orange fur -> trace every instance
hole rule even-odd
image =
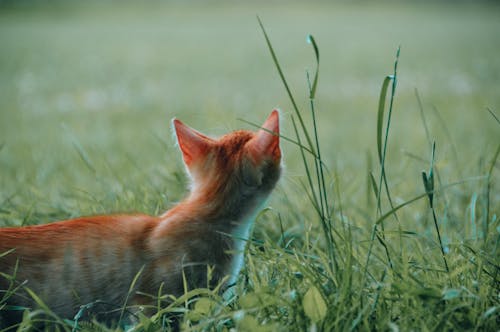
[[[159,217],[144,215],[110,215],[86,217],[41,225],[15,228],[0,228],[0,254],[14,248],[14,251],[0,259],[0,271],[11,276],[18,261],[14,285],[27,281],[24,285],[39,295],[54,312],[63,317],[72,318],[80,305],[99,300],[107,303],[106,311],[119,308],[123,305],[131,282],[139,271],[143,269],[134,291],[156,295],[159,288],[163,283],[163,294],[181,295],[184,291],[182,277],[184,272],[190,287],[203,287],[212,286],[220,282],[224,276],[231,275],[234,281],[241,265],[241,254],[244,244],[238,237],[248,235],[253,216],[274,187],[280,175],[279,116],[275,109],[258,132],[236,131],[217,139],[210,138],[188,127],[178,120],[173,121],[179,145],[189,174],[193,183],[189,194],[186,199]],[[8,300],[8,304],[33,307],[34,303],[25,292],[19,291]],[[0,291],[8,288],[11,282],[0,275]],[[207,265],[214,268],[213,280],[207,280]],[[131,303],[144,303],[144,297],[133,295]],[[8,320],[9,311],[0,312],[0,325],[3,312],[4,320]],[[104,319],[109,320],[112,315],[105,315]]]

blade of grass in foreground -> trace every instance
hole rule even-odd
[[[145,267],[145,265],[143,265],[139,271],[136,274],[133,279],[131,283],[124,302],[120,311],[120,316],[118,322],[121,323],[125,314],[128,302],[130,297],[134,291],[137,282],[143,271]]]
[[[380,95],[377,119],[377,144],[379,157],[379,161],[381,166],[381,170],[378,189],[378,200],[377,205],[379,216],[381,213],[381,199],[382,181],[384,184],[388,200],[391,207],[393,209],[393,204],[389,189],[386,175],[385,166],[389,133],[391,122],[394,99],[397,83],[397,69],[399,61],[400,51],[400,47],[398,47],[394,64],[394,70],[393,75],[388,76],[384,79]],[[382,131],[386,97],[388,86],[391,81],[392,83],[390,100],[388,110],[387,120],[384,140],[382,148]],[[395,218],[399,221],[396,213]],[[384,227],[382,223],[381,227]]]
[[[393,75],[386,76],[383,81],[379,100],[377,119],[377,149],[381,168],[378,186],[373,185],[377,192],[377,217],[382,215],[381,202],[382,186],[384,183],[389,203],[396,219],[399,222],[390,194],[385,171],[385,163],[387,150],[389,130],[391,122],[392,113],[395,91],[397,83],[397,69],[400,53],[400,47],[397,49]],[[364,267],[363,280],[366,281],[367,271],[373,248],[373,243],[376,237],[384,248],[387,258],[389,266],[392,270],[393,265],[387,245],[385,244],[384,225],[381,221],[382,237],[376,236],[378,231],[378,223],[375,223],[372,228],[369,247],[365,266]],[[387,91],[391,81],[392,83],[391,94],[388,112],[384,142],[382,143],[382,139],[383,123]]]
[[[308,34],[307,41],[313,46],[316,62],[316,69],[312,85],[311,83],[309,73],[306,71],[309,91],[310,108],[313,126],[317,155],[315,162],[317,186],[319,192],[321,211],[321,219],[327,241],[329,255],[335,266],[335,269],[338,269],[338,264],[333,247],[337,247],[333,235],[331,216],[334,210],[330,210],[323,165],[321,155],[321,150],[319,142],[315,108],[315,95],[318,81],[319,69],[319,49],[313,36]],[[315,187],[311,187],[312,190]]]
[[[57,324],[61,326],[65,325],[63,320],[56,315],[43,301],[37,294],[27,287],[23,288],[34,301],[39,308],[41,308],[44,313],[51,317],[54,321],[49,322],[54,326]]]
[[[313,205],[319,216],[325,239],[328,253],[330,269],[332,271],[338,268],[338,263],[335,254],[335,240],[333,236],[331,216],[332,212],[329,207],[327,189],[325,178],[324,167],[321,157],[315,111],[314,99],[317,88],[319,69],[319,49],[313,36],[309,35],[306,40],[312,45],[314,51],[316,63],[316,69],[312,84],[308,72],[307,79],[309,90],[309,97],[311,114],[313,125],[314,143],[308,129],[305,125],[303,118],[292,94],[266,31],[260,18],[257,16],[258,21],[265,38],[267,45],[286,91],[293,106],[294,114],[299,121],[300,127],[297,124],[294,117],[291,118],[302,159],[306,174],[310,192],[309,196]],[[314,157],[314,168],[310,166],[304,150],[312,153]],[[304,148],[301,139],[302,134],[305,138],[308,149]]]
[[[442,256],[447,273],[450,272],[448,264],[446,259],[445,252],[440,232],[435,211],[433,200],[434,198],[434,171],[435,149],[435,142],[433,142],[432,146],[431,165],[430,163],[429,176],[424,170],[422,173],[422,177],[424,185],[428,198],[430,207],[432,211],[432,214],[435,227],[440,247]]]
[[[306,127],[297,105],[286,80],[280,65],[273,48],[266,31],[261,21],[259,16],[256,17],[258,21],[265,38],[268,48],[269,49],[275,65],[289,97],[290,101],[291,101],[296,115],[299,120],[301,126],[306,138],[309,147],[314,153],[316,155],[315,151],[313,147],[312,141],[309,135]]]

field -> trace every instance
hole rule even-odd
[[[255,225],[235,299],[226,300],[216,293],[204,292],[202,297],[188,295],[167,311],[186,311],[182,325],[185,330],[291,331],[406,330],[440,331],[447,330],[496,331],[500,325],[500,222],[500,164],[497,160],[500,136],[500,6],[491,3],[467,4],[393,2],[383,3],[271,2],[159,3],[139,5],[114,3],[81,5],[60,3],[52,6],[0,6],[0,226],[30,225],[79,216],[117,212],[161,213],[183,198],[187,184],[180,154],[173,138],[170,121],[174,116],[206,134],[219,135],[238,128],[254,129],[248,122],[259,123],[276,107],[282,110],[283,136],[298,141],[292,121],[299,125],[301,143],[308,144],[255,14],[259,14],[311,138],[317,125],[324,181],[315,175],[317,160],[305,151],[308,178],[299,146],[283,139],[285,173]],[[311,117],[307,72],[313,80],[317,61],[311,44],[306,43],[307,34],[313,34],[320,52],[319,78],[314,103],[316,124]],[[381,92],[385,76],[394,74],[397,47],[401,47],[389,125],[388,121],[393,80],[389,79],[381,131],[377,130]],[[143,317],[133,326],[117,327],[152,332],[162,327],[161,316]],[[381,136],[385,174],[390,200],[383,181],[377,143]],[[423,184],[422,170],[429,176],[431,163],[435,190]],[[60,330],[72,330],[75,323],[55,320]],[[36,312],[26,315],[26,325],[38,317]]]

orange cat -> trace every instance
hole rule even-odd
[[[178,142],[191,182],[190,194],[182,202],[161,216],[135,215],[110,215],[86,217],[41,225],[13,228],[0,228],[0,254],[11,249],[15,250],[0,259],[0,272],[15,276],[14,286],[26,282],[6,303],[11,306],[35,307],[31,297],[23,290],[24,286],[31,289],[59,316],[72,319],[81,305],[99,300],[106,304],[104,320],[115,319],[108,312],[122,307],[133,278],[142,270],[129,304],[142,304],[146,297],[136,295],[135,291],[156,295],[163,282],[163,294],[181,295],[184,291],[183,272],[191,288],[217,284],[225,275],[230,275],[230,282],[234,282],[242,264],[242,252],[254,215],[273,189],[280,177],[279,115],[275,109],[257,132],[241,130],[225,135],[218,139],[212,139],[188,127],[178,120],[172,120]],[[15,312],[0,308],[0,325],[9,323]],[[11,282],[0,274],[0,300]],[[207,265],[214,268],[213,279],[207,281]]]

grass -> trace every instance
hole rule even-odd
[[[498,148],[500,125],[493,115],[500,115],[500,76],[498,7],[491,5],[418,5],[409,3],[361,6],[318,2],[307,6],[299,3],[250,5],[217,3],[213,8],[167,4],[138,7],[130,4],[119,9],[103,6],[22,9],[1,8],[0,19],[0,226],[36,224],[88,214],[135,211],[156,214],[170,207],[185,194],[185,179],[179,154],[171,138],[168,120],[175,116],[206,133],[221,134],[233,129],[251,126],[237,119],[258,123],[276,106],[283,108],[283,144],[286,172],[269,205],[258,217],[235,298],[225,299],[213,291],[197,289],[164,308],[159,300],[157,315],[138,317],[137,331],[155,331],[164,324],[162,312],[185,312],[183,327],[194,330],[226,330],[233,327],[243,331],[310,330],[496,330],[499,323],[499,231]],[[98,329],[88,323],[59,321],[61,330]],[[258,11],[268,34],[263,36],[255,17]],[[393,67],[398,46],[402,45],[397,70]],[[314,35],[311,46],[306,43],[306,33]],[[27,325],[37,317],[35,313],[25,319]]]

